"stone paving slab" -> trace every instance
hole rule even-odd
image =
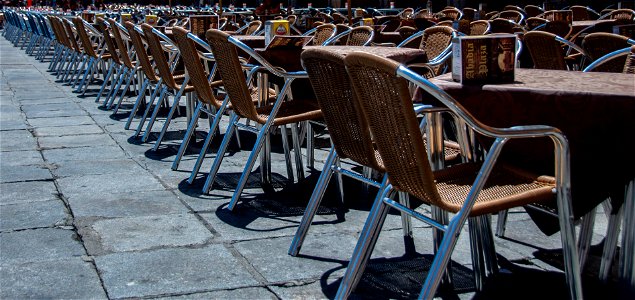
[[[56,199],[58,193],[54,182],[50,181],[32,181],[30,182],[0,183],[0,190],[3,190],[0,194],[0,203],[5,204],[12,204],[28,202],[47,201],[47,200]]]
[[[57,149],[51,149],[42,151],[44,158],[50,163],[60,164],[66,161],[90,161],[112,159],[121,159],[126,158],[126,154],[122,151],[120,147],[112,145],[114,146],[101,146],[81,147]]]
[[[101,133],[96,130],[97,134],[83,132],[78,135],[73,135],[74,131],[62,131],[63,136],[51,136],[39,137],[38,140],[41,149],[69,148],[76,147],[84,147],[108,145],[114,146],[116,144],[112,138],[106,134]],[[57,127],[48,127],[51,128],[57,128]],[[65,127],[58,127],[61,128]]]
[[[141,191],[133,193],[82,194],[68,196],[68,201],[73,210],[75,218],[80,220],[84,218],[114,218],[118,217],[147,216],[178,214],[186,213],[189,211],[175,196],[173,192],[160,190],[158,191]]]
[[[65,211],[64,204],[59,200],[51,200],[49,201],[33,202],[14,204],[0,205],[0,231],[19,230],[32,228],[51,227],[55,225],[63,224],[66,219],[70,217]]]
[[[26,130],[13,130],[9,131],[2,131],[2,134],[0,136],[0,143],[2,146],[2,151],[7,151],[30,150],[36,150],[37,148],[36,140],[30,132]]]
[[[175,248],[152,251],[131,253],[117,253],[96,257],[95,261],[100,273],[109,296],[114,298],[152,296],[157,296],[167,294],[203,292],[215,289],[232,289],[257,285],[258,283],[252,276],[223,245],[212,245],[201,248]]]
[[[91,263],[84,262],[79,258],[70,259],[36,262],[27,263],[18,265],[0,266],[0,276],[2,279],[2,288],[0,288],[0,298],[5,299],[108,299],[102,287],[98,276]]]
[[[202,245],[212,240],[213,234],[191,214],[182,214],[178,215],[166,215],[131,217],[97,220],[92,223],[86,222],[77,222],[78,229],[84,240],[89,254],[94,255],[101,255],[114,252],[138,251],[168,247],[193,246]]]
[[[160,190],[164,190],[164,187],[150,174],[114,174],[92,175],[69,177],[62,178],[58,180],[61,192],[68,196],[86,194],[107,194],[113,191],[130,193],[134,192]]]
[[[3,167],[20,166],[33,165],[44,164],[44,161],[40,152],[38,151],[14,151],[6,152],[0,151],[0,166]]]
[[[80,257],[85,254],[82,244],[77,240],[76,233],[71,230],[52,228],[38,229],[0,233],[0,253],[2,253],[2,260],[0,264],[5,265],[29,262],[44,261]]]
[[[5,183],[26,181],[49,180],[54,179],[49,170],[46,166],[40,165],[27,165],[29,166],[11,167],[4,167],[0,168],[0,182]]]
[[[34,135],[37,137],[56,136],[73,135],[96,134],[100,134],[104,132],[99,126],[95,125],[71,125],[73,126],[57,127],[39,127],[34,129]]]

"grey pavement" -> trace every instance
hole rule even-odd
[[[328,148],[317,149],[316,170],[306,170],[306,180],[287,185],[284,159],[274,136],[273,190],[264,191],[258,183],[258,165],[254,170],[240,203],[233,213],[226,208],[254,137],[242,132],[243,149],[233,148],[221,167],[218,182],[209,194],[200,193],[204,173],[190,186],[186,181],[198,151],[189,151],[177,172],[170,168],[186,123],[183,116],[176,119],[163,146],[156,153],[150,149],[152,145],[131,137],[134,130],[123,130],[125,118],[133,97],[127,99],[120,115],[99,108],[92,95],[99,86],[92,84],[87,97],[79,97],[47,71],[48,63],[39,62],[4,40],[0,40],[0,299],[49,298],[94,299],[149,298],[172,299],[317,299],[333,297],[367,216],[374,192],[364,193],[359,185],[346,180],[345,205],[340,204],[333,184],[326,193],[324,208],[316,218],[299,257],[288,256],[287,251],[315,183]],[[561,263],[559,235],[547,236],[540,233],[523,209],[510,212],[506,239],[495,238],[502,273],[487,284],[485,292],[476,293],[472,279],[469,241],[464,230],[454,253],[452,272],[455,277],[455,289],[442,291],[443,298],[479,299],[504,298],[509,292],[546,297],[566,294]],[[390,214],[368,267],[354,298],[411,298],[417,295],[433,250],[431,228],[415,223],[415,248],[404,246],[398,214]],[[593,244],[600,243],[606,227],[605,217],[598,211]],[[585,282],[591,282],[597,267],[597,254],[594,258],[595,269],[585,270]],[[214,154],[209,154],[201,170],[208,172]],[[321,144],[328,145],[328,138],[323,134]],[[206,131],[206,122],[201,122],[200,131]],[[537,281],[547,287],[536,290]]]

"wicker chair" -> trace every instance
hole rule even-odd
[[[631,9],[615,9],[617,10],[613,10],[606,14],[600,17],[599,19],[625,20],[630,21],[631,21],[635,19],[635,11]]]
[[[493,33],[514,33],[519,30],[520,30],[519,25],[511,20],[507,19],[499,18],[497,18],[493,20],[490,20],[490,32]]]
[[[433,299],[465,222],[470,219],[471,238],[478,241],[471,243],[476,247],[472,249],[474,265],[479,267],[483,261],[495,273],[496,261],[492,251],[483,256],[481,247],[493,249],[494,245],[486,215],[508,208],[555,199],[558,204],[566,275],[571,297],[577,299],[582,297],[580,271],[575,242],[575,229],[571,215],[568,142],[559,129],[546,126],[523,126],[508,128],[492,128],[477,121],[447,94],[420,76],[393,61],[362,53],[352,53],[345,58],[345,64],[355,91],[359,97],[358,103],[368,123],[389,178],[389,184],[384,186],[375,201],[335,298],[343,299],[348,297],[359,280],[371,255],[388,212],[391,207],[410,214],[440,230],[445,231],[444,235],[420,294],[419,299]],[[479,134],[496,139],[489,150],[483,163],[466,163],[435,171],[431,167],[412,106],[408,83],[415,84],[452,111],[458,117]],[[512,138],[548,137],[554,142],[556,159],[555,170],[556,177],[539,176],[495,162],[507,140]],[[405,192],[424,202],[454,213],[448,224],[440,224],[424,214],[417,212],[411,207],[405,207],[391,199],[395,192]]]
[[[77,84],[77,88],[73,92],[80,92],[84,95],[87,87],[92,78],[98,63],[103,61],[101,57],[98,53],[99,49],[95,49],[99,46],[95,43],[94,39],[101,39],[101,35],[95,28],[80,17],[75,17],[73,21],[76,31],[81,43],[81,50],[83,55],[82,64],[77,70],[77,78],[70,84],[74,89]],[[81,75],[81,71],[83,71],[83,75]],[[82,78],[80,82],[80,77]]]
[[[489,33],[490,27],[490,23],[486,20],[479,20],[475,21],[472,21],[469,26],[469,34],[470,36],[479,35],[484,35],[488,33]]]
[[[462,13],[459,9],[455,8],[447,8],[442,10],[437,14],[439,14],[443,16],[443,17],[451,20],[458,20],[462,17]]]
[[[326,41],[335,36],[336,32],[336,25],[332,24],[324,24],[317,27],[316,26],[315,32],[313,35],[312,44],[315,45],[321,45],[325,43]]]
[[[524,34],[523,38],[527,49],[529,50],[535,68],[540,69],[545,69],[566,70],[571,69],[565,60],[572,60],[572,57],[565,57],[565,52],[563,49],[563,43],[581,53],[584,59],[586,55],[585,51],[579,47],[569,42],[554,34],[542,31],[531,31]]]
[[[381,159],[375,149],[370,132],[361,112],[357,106],[353,90],[343,62],[344,56],[318,49],[312,49],[302,52],[302,60],[309,76],[317,97],[318,102],[322,110],[332,143],[332,146],[302,220],[289,249],[289,255],[297,256],[332,175],[337,173],[341,188],[341,175],[345,175],[376,187],[380,187],[382,183],[375,181],[369,175],[368,168],[380,172],[385,172]],[[339,159],[347,159],[366,168],[363,176],[339,167]],[[457,159],[460,153],[457,144],[446,143],[444,160],[448,161]],[[404,235],[412,239],[408,216],[404,215]],[[401,196],[402,203],[407,206],[407,198]]]
[[[487,12],[483,17],[482,19],[487,20],[492,20],[498,17],[499,11],[490,11],[492,12]]]
[[[70,80],[69,77],[70,75],[72,79],[73,71],[78,69],[78,63],[77,59],[81,57],[82,53],[82,49],[77,39],[77,35],[76,30],[73,26],[72,21],[64,18],[60,18],[60,19],[69,41],[72,49],[72,57],[71,57],[66,71],[60,80],[65,81]]]
[[[499,13],[498,18],[507,19],[512,21],[516,23],[516,24],[520,24],[522,23],[524,19],[524,15],[518,11],[514,10],[506,10]]]
[[[128,130],[140,106],[145,100],[146,91],[151,90],[151,96],[149,102],[152,103],[160,90],[160,79],[157,74],[157,72],[153,65],[149,54],[145,46],[146,43],[142,29],[131,22],[126,22],[124,25],[128,31],[131,39],[133,48],[135,52],[137,60],[140,64],[144,76],[144,80],[140,89],[139,94],[132,109],[124,128]],[[144,118],[148,115],[150,107],[149,105],[145,111]]]
[[[567,39],[570,37],[572,30],[572,26],[568,22],[555,20],[553,21],[546,22],[544,26],[539,29],[543,31],[552,33],[565,39]]]
[[[62,73],[63,68],[66,63],[74,54],[74,50],[72,46],[63,24],[61,20],[57,17],[49,14],[48,18],[54,33],[56,39],[60,49],[56,59],[52,60],[49,69],[55,73],[58,79]]]
[[[123,64],[120,58],[119,52],[115,42],[112,37],[111,32],[105,20],[100,17],[96,17],[96,24],[98,28],[102,33],[107,51],[111,54],[111,62],[108,73],[104,78],[104,80],[99,92],[96,97],[95,102],[99,102],[102,95],[106,86],[110,83],[109,91],[104,101],[103,105],[105,108],[110,101],[110,99],[116,92],[115,88],[116,84],[116,78],[109,82],[114,74],[119,74],[121,69],[123,68]]]
[[[599,14],[589,7],[577,5],[573,5],[568,9],[572,10],[572,15],[573,21],[595,20],[599,18]]]
[[[590,59],[594,61],[609,53],[620,49],[627,48],[634,44],[635,44],[635,41],[632,40],[620,35],[609,33],[592,33],[585,36],[582,43],[582,47],[586,52]],[[626,59],[624,55],[621,59],[615,58],[608,62],[603,63],[601,67],[597,67],[594,71],[613,72],[622,72]]]
[[[425,75],[430,77],[442,74],[447,67],[447,60],[449,59],[451,52],[451,43],[453,38],[457,35],[455,30],[450,27],[444,26],[434,26],[423,31],[421,41],[419,45],[419,48],[425,51],[428,57],[429,62],[425,64],[425,69],[421,70],[422,74],[427,74],[426,69],[430,68],[432,74]],[[410,67],[417,67],[422,66],[419,64],[414,64]],[[407,40],[401,43],[406,44]]]
[[[541,8],[537,6],[533,5],[526,5],[524,8],[527,17],[536,17],[543,14],[544,12],[545,11]]]
[[[122,90],[122,92],[113,112],[115,114],[117,113],[126,92],[132,84],[139,66],[137,61],[134,61],[130,58],[128,44],[129,36],[126,28],[112,19],[108,19],[112,33],[118,49],[126,49],[119,52],[123,68],[120,74],[120,79],[117,86],[121,87],[123,82],[126,82]],[[106,107],[107,109],[111,108],[116,97],[116,91],[115,95]]]
[[[512,5],[506,5],[505,7],[504,5],[503,11],[510,11],[508,10],[516,11],[522,14],[523,18],[527,15],[527,12],[522,8],[518,6]]]
[[[597,59],[587,66],[583,71],[586,72],[614,72],[615,68],[614,65],[618,65],[621,61],[623,64],[622,69],[618,72],[630,74],[635,74],[635,46],[625,48],[616,50],[605,55]]]
[[[533,30],[540,28],[538,27],[542,28],[548,21],[545,19],[537,17],[530,17],[525,20],[525,26],[526,30],[530,31]]]
[[[146,24],[142,24],[141,28],[144,32],[149,51],[152,55],[156,67],[162,81],[162,87],[161,94],[158,98],[151,116],[145,129],[142,141],[147,142],[151,132],[153,125],[157,118],[162,103],[169,94],[174,96],[172,104],[163,124],[161,131],[153,147],[154,152],[158,149],[165,135],[180,101],[181,97],[185,94],[194,92],[194,87],[188,84],[188,78],[185,76],[181,76],[174,74],[175,67],[178,62],[178,49],[172,40],[151,26]],[[144,120],[142,119],[135,133],[136,137],[140,132],[140,128],[144,125]],[[166,56],[173,58],[170,62],[166,58]],[[148,106],[153,105],[150,102]]]
[[[308,78],[305,72],[286,72],[272,66],[252,49],[225,33],[220,31],[211,29],[206,32],[206,37],[216,60],[217,68],[232,107],[232,112],[229,125],[211,169],[207,177],[203,190],[206,194],[211,189],[236,126],[242,127],[257,134],[257,139],[247,161],[233,196],[227,208],[232,211],[238,202],[258,155],[265,145],[269,131],[276,125],[284,129],[287,125],[321,118],[322,114],[314,99],[294,99],[290,101],[284,101],[290,92],[291,84],[296,78]],[[284,85],[274,103],[258,107],[254,106],[253,97],[249,90],[243,68],[238,56],[238,48],[245,52],[258,62],[273,76],[281,77],[284,81]],[[296,126],[292,126],[294,151],[296,155],[296,170],[302,177],[302,162],[296,130]],[[237,123],[242,118],[255,122],[258,128]],[[283,140],[286,140],[286,130],[283,130]],[[252,72],[261,69],[256,67]],[[265,157],[268,151],[265,146]],[[261,169],[266,167],[261,164]]]
[[[463,19],[471,21],[475,21],[477,10],[473,8],[470,8],[466,7],[462,9],[462,15],[461,19]]]
[[[414,17],[414,9],[410,7],[408,7],[401,11],[397,16],[398,16],[403,19],[410,19]]]
[[[340,32],[338,29],[338,34],[329,39],[322,44],[327,45],[332,45],[339,44],[351,46],[367,46],[371,44],[374,39],[375,32],[373,28],[369,26],[358,26],[346,31]],[[345,42],[341,40],[345,37]]]

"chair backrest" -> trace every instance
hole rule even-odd
[[[316,27],[315,31],[313,35],[312,44],[315,45],[321,45],[327,40],[335,36],[336,32],[336,25],[332,24],[324,24],[317,27]]]
[[[477,10],[473,8],[470,8],[466,7],[462,9],[462,15],[461,19],[469,20],[470,21],[474,21],[475,19]]]
[[[72,46],[70,42],[67,34],[63,24],[61,20],[57,17],[49,15],[48,17],[50,21],[53,28],[56,39],[64,46],[68,48],[71,48]]]
[[[628,37],[610,33],[592,33],[585,36],[582,43],[583,48],[587,54],[592,60],[596,60],[605,55],[616,50],[626,48],[630,46]],[[603,64],[601,70],[607,72],[622,72],[626,58],[625,56],[620,59],[615,59],[608,63]],[[596,71],[600,71],[598,68]]]
[[[490,20],[490,32],[493,33],[513,33],[516,31],[518,24],[508,19],[498,18],[497,18],[493,20]]]
[[[520,24],[522,20],[523,22],[524,17],[519,11],[513,10],[506,10],[499,13],[498,18],[501,18],[510,20],[516,23],[516,24]]]
[[[550,21],[545,24],[540,30],[552,33],[563,38],[567,39],[570,35],[572,31],[572,25],[565,21],[555,20],[554,21]]]
[[[590,20],[592,19],[588,9],[586,6],[574,5],[568,8],[572,11],[572,17],[573,21],[579,21]]]
[[[347,42],[346,40],[346,45],[351,46],[366,46],[370,44],[374,39],[375,32],[373,28],[369,26],[357,26],[352,29],[348,35]]]
[[[508,10],[516,11],[522,14],[524,18],[527,14],[526,11],[522,8],[518,6],[512,5],[505,5],[503,9],[505,11],[510,11]]]
[[[436,22],[436,26],[444,26],[451,27],[452,29],[454,21],[452,20],[443,20],[445,21],[441,21],[437,23]]]
[[[329,131],[329,135],[338,154],[341,158],[348,158],[363,165],[371,167],[379,171],[383,170],[376,158],[372,140],[368,126],[360,110],[347,73],[344,64],[344,56],[335,53],[317,49],[309,49],[302,52],[302,61],[308,74]]]
[[[115,19],[108,19],[109,24],[114,37],[114,40],[116,44],[118,49],[120,49],[119,54],[123,64],[129,68],[135,68],[128,53],[128,49],[127,45],[124,41],[122,35],[123,34],[121,30],[117,25]]]
[[[75,51],[79,52],[81,51],[81,47],[77,41],[75,30],[71,24],[71,21],[62,18],[60,19],[67,34],[70,44]]]
[[[181,54],[182,59],[189,76],[189,80],[195,89],[199,100],[207,104],[212,104],[217,108],[221,107],[214,95],[209,82],[198,52],[196,45],[188,36],[188,31],[180,27],[174,27],[172,31],[177,45]]]
[[[414,9],[410,7],[408,7],[401,11],[397,16],[398,16],[403,19],[407,19],[412,18],[414,13]]]
[[[419,123],[415,115],[407,81],[397,77],[396,71],[400,64],[372,55],[364,55],[360,53],[348,54],[344,61],[354,90],[357,95],[358,104],[369,126],[376,145],[390,182],[397,189],[411,194],[425,202],[435,205],[441,204],[441,208],[445,207],[441,201],[428,158],[427,151],[419,127]]]
[[[96,58],[97,56],[94,50],[92,43],[84,26],[84,20],[80,17],[76,17],[72,19],[74,24],[82,46],[82,51],[88,56]]]
[[[524,8],[527,17],[536,17],[544,13],[544,10],[541,8],[535,5],[526,5]]]
[[[483,18],[485,20],[492,20],[498,17],[499,11],[491,11],[486,13]]]
[[[155,29],[151,26],[145,23],[141,25],[141,27],[145,35],[146,41],[148,43],[148,47],[155,63],[156,68],[157,68],[162,79],[164,84],[173,89],[179,89],[175,81],[169,64],[166,58],[166,54],[157,35],[154,31]]]
[[[138,31],[142,29],[136,27],[135,24],[127,20],[124,24],[130,36],[137,58],[141,65],[141,68],[145,75],[149,80],[156,83],[159,79],[156,75],[155,69],[152,64],[149,57],[146,47],[143,40],[142,33]]]
[[[455,8],[447,8],[442,10],[439,12],[445,16],[445,17],[453,20],[457,20],[461,18],[462,14],[462,13],[459,9]]]
[[[567,70],[567,66],[564,59],[564,53],[560,43],[556,39],[556,35],[547,32],[539,31],[531,31],[524,34],[523,38],[527,49],[528,49],[534,63],[534,68],[540,69],[544,69]]]
[[[228,41],[229,35],[221,31],[211,29],[206,32],[206,37],[215,57],[218,71],[235,113],[242,117],[254,120],[258,120],[258,114],[252,100],[251,95],[246,82],[246,77],[239,59],[237,49],[235,45]]]
[[[609,19],[618,20],[634,20],[635,18],[635,11],[631,9],[617,9],[610,12],[608,17]]]
[[[255,34],[259,31],[262,26],[262,22],[259,20],[253,20],[255,21],[251,21],[246,29],[245,33],[243,34],[247,35],[251,35]]]
[[[440,54],[449,46],[454,35],[454,31],[451,27],[443,26],[435,26],[424,30],[422,39],[419,48],[425,51],[427,56],[430,60],[436,57]]]
[[[483,35],[488,33],[490,29],[490,25],[488,21],[484,20],[476,20],[478,21],[474,21],[470,22],[469,27],[469,35],[473,36],[476,35]]]
[[[395,31],[398,32],[402,40],[404,40],[408,38],[414,34],[417,30],[416,28],[408,26],[401,26]]]
[[[540,26],[546,24],[548,21],[546,19],[537,17],[530,17],[525,20],[525,26],[527,30],[533,30]]]
[[[96,23],[98,28],[102,33],[108,51],[111,55],[111,58],[115,64],[121,65],[122,63],[120,57],[118,53],[116,44],[111,36],[110,31],[104,19],[100,17],[96,17]]]

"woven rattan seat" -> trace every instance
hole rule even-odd
[[[545,126],[521,126],[509,128],[492,128],[477,121],[447,94],[420,76],[393,61],[366,53],[352,53],[345,58],[345,65],[358,98],[358,104],[362,109],[384,163],[389,182],[375,201],[335,298],[341,299],[348,297],[359,280],[376,242],[389,209],[395,207],[445,232],[419,296],[420,299],[432,299],[441,281],[463,226],[470,217],[470,235],[475,274],[480,274],[479,268],[485,265],[493,274],[496,267],[496,256],[480,247],[493,249],[493,244],[486,214],[499,210],[556,198],[558,202],[566,273],[572,298],[581,297],[582,293],[569,194],[568,165],[559,163],[555,166],[557,178],[538,176],[497,163],[497,157],[508,138],[522,138],[551,137],[555,146],[556,161],[562,162],[568,159],[566,139],[558,129]],[[431,96],[437,99],[479,134],[496,138],[483,163],[463,163],[438,171],[432,169],[414,112],[408,87],[409,83],[415,84]],[[423,202],[454,212],[447,226],[439,224],[428,216],[403,206],[391,199],[396,192],[404,192],[415,196]],[[477,171],[476,179],[470,183]]]
[[[349,34],[345,44],[349,46],[366,46],[370,44],[374,39],[374,31],[372,27],[368,26],[357,26],[352,29]]]

